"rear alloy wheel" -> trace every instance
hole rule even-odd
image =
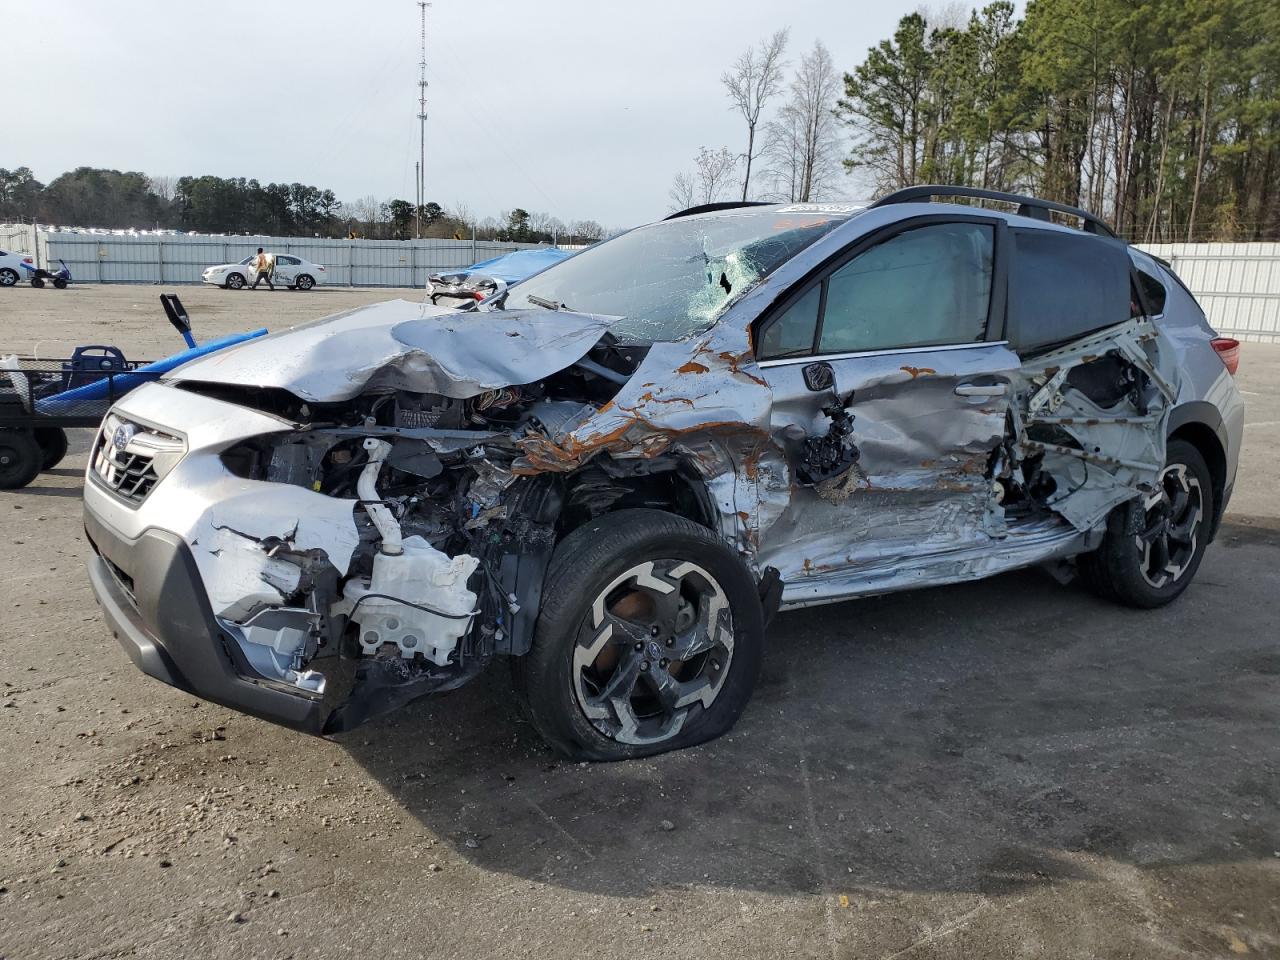
[[[237,290],[244,288],[246,282],[244,276],[239,273],[230,273],[226,279],[226,288]]]
[[[16,429],[0,429],[0,489],[18,489],[30,483],[40,472],[43,456],[40,446],[29,431]]]
[[[1199,539],[1204,518],[1204,492],[1198,479],[1189,473],[1185,464],[1176,464],[1166,468],[1160,479],[1160,489],[1144,500],[1142,529],[1134,534],[1135,546],[1141,551],[1140,568],[1144,580],[1152,587],[1158,589],[1181,578],[1198,554]]]
[[[606,515],[574,531],[557,547],[546,581],[532,650],[514,663],[516,680],[540,734],[561,752],[575,759],[611,760],[650,755],[703,742],[726,732],[744,709],[758,675],[763,647],[763,614],[753,577],[734,552],[710,531],[690,521],[661,511],[633,509]]]
[[[0,286],[14,286],[18,281],[18,275],[16,271],[10,268],[0,268]]]
[[[1103,543],[1096,552],[1080,557],[1080,568],[1084,581],[1099,594],[1127,605],[1145,608],[1158,607],[1176,598],[1193,580],[1207,545],[1214,510],[1212,480],[1200,451],[1186,441],[1176,440],[1169,442],[1165,468],[1152,492],[1113,511]]]
[[[308,275],[304,274],[297,277],[296,284],[297,289],[305,291],[312,289],[314,285],[314,279]]]

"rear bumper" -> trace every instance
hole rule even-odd
[[[205,699],[306,733],[321,734],[333,708],[321,697],[281,685],[255,673],[239,653],[235,641],[222,630],[214,616],[191,551],[177,535],[150,527],[134,540],[126,539],[86,510],[84,527],[96,554],[89,561],[89,578],[110,630],[138,668],[151,677]]]

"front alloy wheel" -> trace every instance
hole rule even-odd
[[[625,509],[596,518],[574,530],[557,545],[546,574],[531,650],[513,661],[514,680],[536,728],[553,748],[577,760],[614,760],[645,756],[698,744],[720,736],[735,723],[749,699],[759,673],[763,650],[764,616],[754,576],[732,548],[713,531],[680,516],[654,509]]]
[[[695,703],[708,710],[714,702],[731,667],[734,645],[731,613],[723,589],[705,569],[692,562],[666,559],[641,563],[624,572],[597,594],[580,630],[571,668],[578,705],[595,728],[608,738],[624,744],[657,744],[679,734]]]

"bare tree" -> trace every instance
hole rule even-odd
[[[742,190],[742,200],[747,200],[753,159],[759,155],[756,146],[757,127],[764,107],[781,89],[785,64],[783,58],[789,35],[789,28],[783,28],[739,56],[730,70],[726,71],[721,78],[731,102],[731,109],[739,110],[747,124],[748,134]]]
[[[712,203],[723,199],[730,185],[738,164],[738,158],[726,147],[722,147],[717,150],[710,150],[704,146],[699,148],[699,155],[695,158],[697,191],[696,198],[698,203]]]
[[[605,232],[599,223],[593,220],[582,220],[574,222],[570,230],[572,238],[577,241],[587,243],[594,243],[603,238]]]
[[[833,111],[840,92],[839,79],[829,52],[820,41],[815,41],[812,50],[803,56],[789,87],[789,99],[779,112],[778,117],[766,125],[765,151],[772,163],[771,171],[775,180],[775,193],[791,201],[807,202],[820,195],[839,169],[837,123]]]
[[[171,201],[174,197],[176,189],[177,178],[172,176],[153,176],[148,178],[148,186],[152,193],[166,201]]]
[[[695,186],[693,176],[685,173],[676,173],[669,191],[669,197],[671,201],[670,212],[675,213],[694,206]]]
[[[465,226],[471,229],[475,224],[475,217],[469,204],[461,200],[453,202],[448,209],[451,216]]]

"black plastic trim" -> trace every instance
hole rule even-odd
[[[994,200],[1018,205],[1018,215],[1049,222],[1048,211],[1054,211],[1081,219],[1085,231],[1114,238],[1116,234],[1107,223],[1095,215],[1080,208],[1028,196],[980,188],[946,185],[919,185],[898,190],[872,203],[870,209],[895,203],[928,202],[935,197],[953,197]]]
[[[672,220],[703,213],[743,208],[777,205],[766,201],[729,201],[700,204],[669,215],[663,220]]]

